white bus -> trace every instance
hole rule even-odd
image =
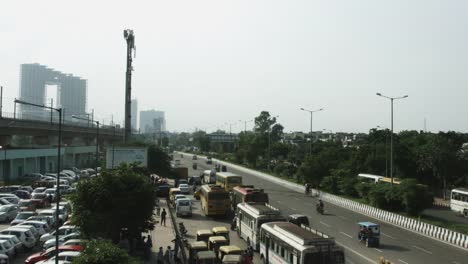
[[[203,173],[202,179],[204,184],[209,184],[213,183],[213,185],[216,181],[216,171],[214,170],[205,170]]]
[[[286,217],[282,216],[279,210],[267,204],[262,203],[260,204],[239,203],[237,206],[236,213],[237,218],[236,221],[236,225],[237,231],[240,237],[246,241],[248,245],[251,245],[255,250],[259,251],[259,239],[260,229],[261,225],[268,222],[279,221],[286,221]]]
[[[451,191],[451,195],[450,206],[451,210],[459,213],[465,215],[463,216],[468,217],[468,189],[466,188],[456,188]]]
[[[377,183],[384,178],[386,177],[382,176],[369,174],[361,173],[357,175],[359,176],[357,177],[359,177],[367,181]]]
[[[279,264],[300,264],[321,263],[326,264],[345,264],[344,250],[336,245],[332,239],[326,235],[312,229],[304,227],[300,227],[294,224],[287,222],[271,222],[262,224],[260,234],[260,255],[262,263]]]

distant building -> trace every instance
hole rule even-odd
[[[136,99],[132,99],[131,102],[131,126],[133,131],[137,131],[138,129],[137,123],[138,117],[138,102]]]
[[[164,111],[148,110],[146,111],[140,111],[140,129],[142,133],[162,132],[166,131],[166,124],[165,115]]]
[[[50,105],[50,102],[46,102],[46,85],[57,85],[57,102],[54,102],[54,106],[61,107],[64,111],[66,116],[76,115],[81,116],[86,115],[87,99],[87,80],[81,78],[70,74],[66,74],[43,65],[35,63],[33,64],[20,64],[20,81],[19,100],[41,105]],[[36,107],[27,105],[19,105],[19,112],[24,115],[30,115],[39,119],[50,111]]]

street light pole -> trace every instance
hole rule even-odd
[[[57,108],[49,107],[45,105],[41,105],[28,102],[15,99],[15,107],[16,103],[33,106],[51,110],[57,111],[59,115],[58,132],[58,145],[57,168],[57,179],[56,183],[57,187],[56,189],[57,199],[55,215],[56,220],[58,223],[59,217],[59,203],[61,198],[60,195],[60,184],[61,152],[62,130],[62,108]],[[59,264],[59,260],[58,256],[59,254],[59,226],[57,223],[55,233],[55,264]]]
[[[323,108],[315,110],[308,110],[304,108],[300,108],[300,110],[305,111],[310,113],[310,147],[309,154],[311,157],[312,153],[312,146],[313,140],[312,136],[313,132],[313,113],[316,112],[324,110]]]
[[[385,176],[388,177],[388,133],[389,129],[385,127],[377,126],[377,128],[384,129],[385,129]]]
[[[394,100],[403,99],[408,97],[408,95],[403,96],[399,97],[390,97],[383,95],[380,93],[376,93],[377,96],[383,97],[389,99],[391,102],[391,126],[390,145],[390,168],[391,184],[392,188],[393,186],[393,175],[394,177],[393,170],[393,162],[394,164],[393,155],[393,122],[394,124],[393,117],[393,104]]]

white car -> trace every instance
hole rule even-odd
[[[64,252],[60,252],[58,256],[58,263],[63,264],[68,263],[72,263],[74,259],[78,257],[81,253],[80,251],[62,251]],[[55,264],[56,262],[55,256],[45,261],[42,261],[36,263],[38,264]]]
[[[33,216],[37,214],[36,213],[31,211],[23,211],[18,213],[13,221],[11,221],[10,225],[16,225],[22,223],[28,219],[28,218]]]
[[[20,240],[14,235],[8,235],[0,234],[0,240],[6,240],[10,241],[10,242],[15,248],[15,252],[17,253],[21,250],[22,246],[22,244]]]
[[[28,218],[28,220],[18,225],[33,225],[39,232],[41,236],[46,233],[49,232],[50,228],[47,222],[45,221],[29,220]]]
[[[31,231],[26,229],[18,228],[15,225],[14,227],[10,227],[4,230],[0,231],[0,234],[11,235],[15,235],[21,242],[23,246],[24,247],[30,249],[34,247],[36,243],[36,240],[34,236],[31,232]]]
[[[80,239],[71,239],[67,241],[62,244],[64,246],[84,246],[84,245],[87,241],[88,240]]]
[[[8,264],[9,262],[9,257],[7,255],[1,254],[0,255],[0,264]]]
[[[32,193],[44,193],[47,188],[45,187],[37,187],[39,188],[35,188]]]
[[[186,194],[188,194],[190,191],[189,185],[187,184],[179,184],[179,187],[178,188],[180,189],[181,193]]]
[[[2,205],[4,206],[0,206],[0,222],[9,222],[16,217],[19,211],[19,208],[15,205]]]
[[[187,198],[179,198],[175,203],[176,212],[176,216],[192,216],[192,206],[191,199]]]
[[[73,239],[78,239],[81,237],[79,232],[75,232],[67,235],[60,238],[58,242],[59,246],[66,242],[67,241]],[[52,247],[56,246],[56,240],[57,239],[53,238],[46,241],[43,246],[43,250],[46,250]]]
[[[63,237],[69,234],[73,233],[77,231],[77,227],[75,226],[63,226],[58,229],[59,234],[59,238]],[[53,238],[54,240],[55,238],[55,231],[48,233],[41,236],[40,241],[40,242],[44,242]]]
[[[55,210],[51,209],[46,209],[48,210],[44,210],[38,213],[40,214],[37,215],[42,216],[50,217],[48,218],[51,219],[52,222],[50,224],[51,226],[55,225],[57,221],[56,222],[56,218],[57,220]]]
[[[7,240],[1,240],[0,238],[0,254],[4,254],[12,258],[14,257],[15,253],[15,247]]]

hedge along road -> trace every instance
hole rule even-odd
[[[334,237],[337,243],[346,249],[347,257],[352,256],[353,261],[357,255],[360,259],[355,263],[377,263],[379,257],[383,256],[395,263],[423,263],[427,264],[454,263],[468,263],[466,257],[467,251],[403,229],[372,218],[350,210],[327,203],[325,205],[325,215],[320,215],[315,212],[316,199],[304,196],[303,192],[294,191],[275,181],[270,181],[259,176],[257,172],[246,168],[236,169],[236,165],[226,163],[229,171],[243,176],[243,183],[256,186],[265,190],[269,195],[271,204],[281,210],[284,215],[296,213],[309,216],[312,228],[318,229]],[[367,248],[357,240],[358,221],[371,221],[381,225],[381,246],[377,248]],[[206,164],[205,158],[198,156],[197,165],[206,169],[212,168]],[[190,165],[192,155],[184,153],[184,158],[189,160]]]

